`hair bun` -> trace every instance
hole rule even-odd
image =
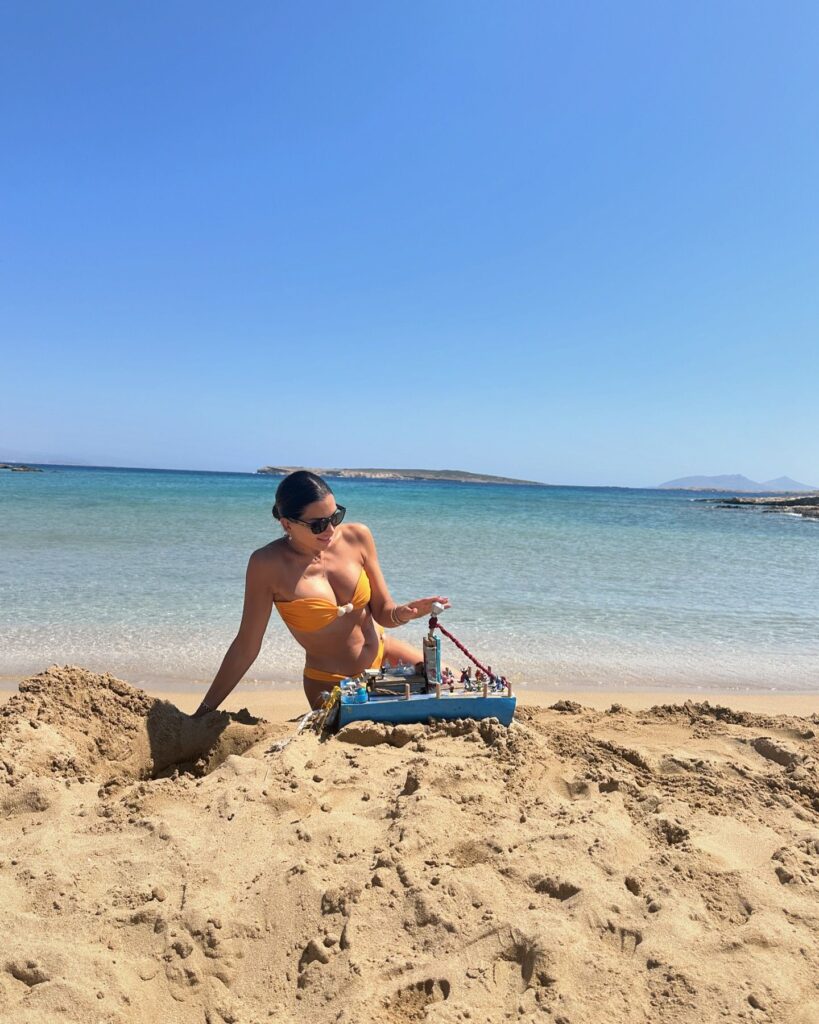
[[[332,492],[326,482],[310,471],[304,470],[298,470],[289,474],[279,483],[275,495],[273,510],[274,517],[278,520],[299,518],[306,507],[313,502],[319,501]]]

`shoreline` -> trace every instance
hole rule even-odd
[[[526,687],[514,691],[520,706],[548,708],[559,700],[572,701],[592,710],[603,711],[617,703],[629,711],[644,711],[656,706],[708,703],[712,706],[728,706],[735,710],[768,715],[784,715],[806,717],[819,714],[819,693],[738,693],[734,692],[678,689],[660,690],[586,690],[573,688],[545,690]],[[239,684],[223,703],[220,709],[232,712],[247,708],[253,715],[279,722],[303,713],[308,708],[299,683],[254,688]],[[193,713],[209,683],[195,689],[180,689],[170,686],[146,689],[138,684],[124,680],[154,698],[168,701],[186,713]],[[24,677],[0,677],[0,706],[18,691],[18,684]]]
[[[631,711],[642,711],[658,705],[682,705],[689,701],[696,703],[727,704],[735,710],[770,715],[777,714],[804,717],[819,713],[819,695],[812,697],[793,696],[693,695],[689,693],[669,692],[639,693],[564,691],[558,693],[532,690],[516,694],[520,705],[542,708],[547,708],[559,700],[569,700],[595,710],[606,710],[614,704],[619,704]],[[288,693],[243,693],[237,689],[224,702],[223,709],[236,712],[246,707],[255,715],[275,721],[281,719],[283,715],[294,716],[308,710],[303,693],[292,691]],[[192,712],[198,704],[199,694],[164,691],[151,695],[166,699],[188,713]]]
[[[603,664],[594,666],[585,665],[574,670],[566,665],[543,667],[531,672],[507,671],[516,694],[541,693],[557,699],[567,694],[581,694],[593,701],[610,694],[619,699],[628,696],[674,695],[696,700],[762,698],[799,698],[819,700],[819,680],[788,679],[771,681],[761,672],[757,675],[726,680],[704,674],[685,674],[670,672],[665,675],[637,671],[629,675]],[[159,673],[126,665],[117,665],[98,658],[83,659],[70,656],[58,659],[50,658],[28,666],[0,667],[0,692],[15,690],[21,681],[59,667],[77,667],[90,672],[110,675],[153,695],[160,693],[199,694],[209,687],[215,671],[202,671],[189,674]],[[253,695],[302,692],[301,664],[273,675],[245,676],[238,685],[237,692]],[[458,677],[461,664],[454,658],[446,662]]]
[[[516,693],[519,705],[547,709],[559,700],[573,701],[586,708],[602,712],[617,703],[630,711],[646,711],[655,706],[670,705],[683,705],[688,702],[730,706],[733,710],[758,714],[806,717],[819,713],[819,697],[785,696],[706,695],[674,692],[632,693],[610,692],[595,693],[572,691],[551,692],[539,691]],[[307,709],[306,700],[301,692],[259,693],[244,693],[237,689],[223,702],[222,709],[236,713],[245,707],[255,716],[281,722],[304,713]],[[198,705],[199,694],[162,691],[150,695],[167,700],[186,713],[192,713]]]

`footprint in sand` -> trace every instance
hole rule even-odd
[[[582,890],[578,886],[560,879],[542,876],[533,876],[527,882],[536,893],[545,895],[560,902],[564,902],[579,894]]]
[[[429,1004],[445,1001],[449,998],[451,989],[450,982],[445,979],[435,979],[431,978],[418,981],[399,989],[383,1002],[383,1012],[373,1019],[390,1024],[410,1024],[408,1022],[423,1021],[426,1017]]]
[[[626,876],[624,880],[625,887],[633,896],[643,899],[649,912],[655,913],[661,910],[661,903],[651,895],[643,891],[642,885],[637,879],[632,876]]]
[[[621,952],[628,955],[633,955],[643,940],[643,933],[638,929],[620,925],[609,919],[600,931],[601,936],[608,944],[613,946]]]
[[[471,965],[467,973],[468,978],[480,979],[483,986],[489,988],[497,1002],[503,1002],[508,999],[531,992],[536,1002],[544,1002],[550,997],[556,981],[551,958],[544,941],[510,927],[506,926],[486,935],[469,945],[465,951]]]
[[[9,962],[5,965],[5,969],[13,978],[31,988],[35,986],[50,981],[50,976],[35,960],[19,960]]]

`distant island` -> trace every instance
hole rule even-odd
[[[547,486],[540,482],[453,470],[396,469],[380,468],[326,468],[265,466],[255,471],[260,474],[279,476],[284,476],[297,470],[308,469],[320,476],[347,479],[396,481],[443,481],[461,483],[496,484],[536,486]]]
[[[39,468],[21,464],[0,463],[0,470],[6,470],[14,472],[43,472],[43,470]]]
[[[814,491],[818,489],[784,476],[760,483],[738,474],[733,475],[707,476],[694,476],[675,479],[660,485],[658,489],[707,490],[752,493],[797,493]]]

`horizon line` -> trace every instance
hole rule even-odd
[[[107,465],[76,462],[38,462],[30,460],[10,460],[4,460],[6,465],[17,466],[29,466],[37,468],[61,468],[95,470],[114,470],[132,472],[149,472],[220,475],[237,475],[258,478],[272,477],[276,478],[278,474],[262,473],[258,471],[236,470],[187,469],[152,466],[129,466]],[[595,484],[565,484],[523,481],[517,481],[512,478],[503,478],[512,481],[502,486],[520,486],[559,489],[643,490],[648,491],[679,491],[689,493],[713,490],[714,493],[735,493],[717,488],[669,488],[661,485],[641,486],[614,484],[607,485]],[[358,483],[365,482],[396,484],[409,482],[422,483],[443,483],[457,485],[470,484],[476,486],[486,486],[486,484],[471,481],[437,480],[401,480],[356,478],[342,477],[327,472],[329,479],[339,479]],[[473,471],[448,470],[447,472],[457,472],[472,473]]]

